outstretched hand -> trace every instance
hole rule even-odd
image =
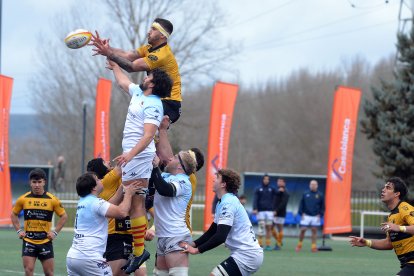
[[[110,70],[112,70],[116,67],[118,66],[119,68],[119,65],[113,61],[111,61],[111,60],[107,58],[106,63],[106,68]]]
[[[113,160],[116,161],[118,166],[123,166],[127,164],[133,157],[134,156],[130,156],[130,152],[125,152],[127,153],[124,153],[114,158]]]
[[[352,239],[348,242],[352,245],[351,246],[363,247],[366,246],[366,242],[364,238],[360,237],[352,236],[350,236],[348,237]]]
[[[92,46],[96,47],[95,48],[91,50],[94,51],[93,56],[99,55],[108,56],[111,52],[111,48],[109,44],[110,39],[101,39],[98,32],[96,31],[95,30],[95,35],[92,34],[91,42],[87,45]]]

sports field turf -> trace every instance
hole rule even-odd
[[[326,252],[310,253],[310,240],[305,240],[303,251],[297,254],[294,250],[297,240],[293,238],[286,238],[284,242],[285,245],[281,251],[275,251],[265,252],[264,264],[256,275],[260,276],[285,275],[363,275],[365,276],[394,275],[399,271],[399,263],[393,251],[377,251],[366,248],[351,248],[346,241],[336,241],[328,240],[327,244],[333,248],[333,252]],[[9,275],[24,275],[21,260],[21,249],[22,245],[21,240],[17,239],[16,233],[11,230],[0,230],[0,276]],[[189,276],[208,275],[214,266],[229,256],[229,251],[222,246],[219,247],[203,254],[190,257],[190,265]],[[72,238],[72,232],[61,232],[54,243],[55,255],[55,275],[66,275],[65,260],[67,252],[71,244]],[[36,275],[43,275],[40,262],[36,262]],[[151,242],[146,245],[152,255],[154,252],[154,242]],[[148,271],[152,272],[153,264],[153,256],[147,265]]]

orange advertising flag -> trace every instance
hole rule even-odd
[[[9,156],[9,122],[10,106],[12,91],[13,79],[2,75],[0,75],[0,145],[0,193],[1,197],[0,206],[0,225],[7,225],[11,224],[10,213],[11,215],[12,206],[11,183],[10,179]]]
[[[101,157],[106,161],[110,161],[110,127],[109,123],[110,117],[110,106],[111,92],[112,82],[106,79],[100,78],[98,82],[97,89],[96,103],[95,122],[95,132],[94,155],[95,158]]]
[[[328,165],[328,169],[325,200],[326,208],[324,220],[324,233],[327,234],[352,232],[351,217],[351,198],[352,176],[352,163],[354,147],[354,143],[357,126],[358,111],[361,97],[361,91],[357,89],[339,86],[335,94],[332,118]]]
[[[208,150],[207,165],[205,189],[204,230],[207,230],[212,222],[212,203],[214,199],[213,184],[217,170],[227,166],[228,149],[233,113],[237,95],[238,85],[220,82],[217,82],[214,87],[212,98],[210,118],[210,126],[208,144]]]

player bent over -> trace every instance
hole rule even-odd
[[[122,142],[123,154],[114,159],[122,168],[122,181],[123,185],[128,185],[133,182],[139,181],[142,188],[147,188],[152,169],[152,161],[155,155],[155,151],[154,136],[163,117],[163,107],[160,99],[169,96],[171,92],[172,82],[168,75],[163,71],[159,69],[152,70],[144,80],[141,86],[132,83],[127,76],[115,62],[108,61],[108,69],[113,70],[116,80],[120,87],[132,97],[128,110],[125,123]],[[123,268],[127,274],[132,273],[142,265],[150,256],[149,252],[144,249],[144,237],[147,226],[147,222],[145,204],[145,193],[143,194],[134,196],[130,212],[131,226],[134,246],[133,253],[133,257]]]
[[[240,185],[240,176],[235,171],[228,169],[221,169],[216,173],[217,177],[214,183],[213,189],[219,199],[216,209],[214,221],[210,227],[200,238],[193,242],[188,243],[184,242],[180,243],[185,253],[198,254],[212,249],[225,242],[226,247],[230,249],[231,253],[229,257],[214,268],[210,275],[221,275],[225,276],[230,275],[234,276],[243,275],[250,275],[258,271],[263,261],[263,250],[259,245],[255,237],[252,225],[245,210],[236,195]]]
[[[135,184],[125,187],[125,193],[122,201],[119,206],[114,205],[102,199],[97,197],[102,191],[103,187],[101,180],[92,172],[88,172],[77,178],[76,187],[77,192],[80,197],[77,207],[76,217],[74,227],[75,231],[72,245],[67,254],[67,269],[68,275],[112,275],[112,270],[103,257],[106,245],[108,233],[108,223],[107,218],[122,218],[126,217],[130,209],[132,196],[141,188]],[[122,191],[120,188],[114,197],[118,197],[122,196]]]
[[[111,267],[114,276],[123,276],[127,275],[121,268],[126,264],[129,257],[132,252],[132,237],[130,225],[130,218],[128,216],[124,218],[110,218],[108,221],[108,235],[105,253],[103,256]],[[122,183],[121,179],[122,173],[120,166],[111,167],[109,163],[100,158],[94,158],[87,163],[87,171],[96,173],[97,177],[101,180],[103,187],[103,191],[97,196],[107,201],[111,200],[111,203],[117,205],[123,200],[121,196],[115,203],[114,198],[118,189]],[[135,271],[134,276],[146,276],[146,268],[145,263]]]

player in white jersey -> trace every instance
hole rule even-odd
[[[193,242],[188,243],[184,242],[180,243],[185,252],[192,254],[198,254],[212,249],[225,242],[226,247],[231,251],[230,257],[225,260],[212,270],[211,275],[230,275],[234,276],[243,275],[250,275],[258,271],[263,261],[263,250],[259,245],[256,239],[251,223],[245,210],[236,195],[240,185],[240,176],[232,170],[228,169],[220,169],[216,174],[216,178],[213,189],[219,199],[215,213],[214,221],[210,227],[200,238]]]
[[[192,195],[192,187],[189,176],[195,172],[197,165],[195,154],[188,151],[181,151],[170,159],[163,174],[159,168],[159,158],[155,156],[154,163],[154,168],[151,177],[156,190],[154,201],[154,210],[155,214],[154,219],[155,229],[155,233],[158,238],[157,243],[157,251],[156,268],[153,274],[159,276],[176,275],[183,276],[188,274],[189,259],[187,254],[182,254],[182,250],[179,244],[181,241],[192,242],[190,231],[185,221],[187,207]]]
[[[132,83],[128,77],[116,63],[109,61],[107,68],[112,70],[119,85],[125,92],[129,93],[132,98],[129,106],[124,128],[122,145],[123,149],[123,154],[114,159],[122,168],[122,179],[123,185],[128,185],[134,181],[138,181],[143,189],[147,189],[152,169],[152,161],[155,155],[154,137],[163,117],[163,107],[161,98],[170,96],[172,84],[170,77],[163,71],[159,69],[152,70],[144,80],[141,86]],[[133,272],[150,257],[149,252],[144,249],[144,237],[147,226],[147,222],[145,204],[145,193],[134,196],[131,209],[129,213],[134,246],[133,251],[133,258],[122,268],[128,274]]]
[[[97,177],[95,173],[89,172],[84,174],[77,179],[76,186],[77,193],[80,197],[77,207],[76,217],[74,226],[75,231],[72,245],[67,254],[67,269],[68,275],[112,275],[112,270],[103,257],[106,246],[108,231],[108,227],[107,218],[123,218],[128,215],[131,204],[131,200],[133,196],[140,188],[137,184],[132,184],[125,188],[125,194],[122,201],[119,206],[114,205],[96,196],[103,190],[103,185]],[[114,195],[114,200],[118,200],[122,195],[122,188]]]

